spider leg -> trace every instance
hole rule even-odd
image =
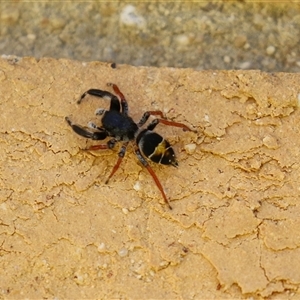
[[[161,123],[165,125],[176,127],[182,128],[185,131],[193,131],[190,128],[183,124],[178,122],[170,121],[163,119],[154,119],[147,127],[147,129],[152,131],[159,123]]]
[[[160,111],[146,111],[143,115],[139,122],[138,121],[138,126],[140,127],[144,125],[147,121],[149,119],[150,115],[157,115],[161,117],[162,118],[164,118],[163,113]]]
[[[107,110],[100,108],[98,108],[97,110],[96,108],[95,115],[100,116],[107,112]]]
[[[112,86],[113,89],[117,96],[119,96],[121,100],[122,112],[123,114],[128,115],[128,104],[126,99],[125,98],[125,97],[116,84],[111,83],[107,83],[108,86]]]
[[[148,111],[144,113],[138,124],[139,127],[143,126],[147,121],[151,115],[156,116],[160,116],[161,119],[156,119],[151,122],[148,126],[147,129],[149,130],[153,130],[159,122],[160,123],[170,126],[179,127],[183,129],[185,131],[191,131],[191,129],[187,127],[187,126],[183,124],[178,122],[170,121],[166,120],[162,112],[160,111]]]
[[[104,130],[102,128],[98,126],[94,123],[90,121],[91,122],[88,122],[87,126],[90,128],[101,131]]]
[[[139,149],[135,149],[135,152],[139,160],[142,164],[148,171],[152,177],[157,186],[160,191],[162,195],[164,200],[170,209],[172,209],[172,207],[169,202],[166,196],[162,186],[158,178],[151,167],[150,166],[146,160],[142,155]]]
[[[83,127],[79,125],[72,123],[72,121],[67,117],[65,117],[65,119],[69,125],[70,125],[74,132],[86,138],[88,138],[94,140],[103,140],[107,137],[107,133],[102,128],[98,127],[97,128],[98,131],[94,132],[90,131]]]
[[[76,102],[79,104],[80,104],[87,94],[102,98],[111,101],[110,106],[110,110],[118,111],[119,113],[120,109],[120,103],[117,97],[109,92],[97,89],[89,89],[89,90],[82,94],[82,95],[78,101]]]
[[[110,179],[118,169],[121,163],[124,156],[125,156],[126,150],[127,147],[129,142],[124,142],[121,148],[121,149],[118,154],[119,157],[111,172],[109,176],[105,182],[105,184],[109,184],[108,183]]]
[[[106,143],[108,144],[93,145],[86,149],[87,150],[101,150],[110,149],[114,148],[115,144],[116,144],[117,140],[113,138],[113,139],[110,140]]]

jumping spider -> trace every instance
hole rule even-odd
[[[165,120],[162,111],[146,111],[138,123],[135,123],[132,118],[128,115],[128,104],[124,96],[115,84],[109,83],[107,85],[112,87],[116,95],[109,92],[97,89],[90,89],[81,96],[77,103],[80,104],[87,94],[110,100],[110,109],[97,109],[95,113],[98,116],[102,116],[102,126],[100,127],[90,121],[87,126],[93,130],[73,123],[68,117],[65,118],[68,124],[72,127],[73,131],[82,136],[94,140],[103,140],[107,137],[112,137],[106,144],[94,145],[87,150],[112,149],[118,141],[124,142],[118,154],[119,157],[105,183],[107,184],[109,180],[118,169],[125,154],[129,142],[133,143],[135,149],[135,153],[137,157],[142,164],[148,171],[154,180],[164,199],[169,208],[172,209],[159,180],[145,158],[146,157],[156,163],[177,167],[178,163],[173,149],[167,140],[155,132],[152,132],[159,122],[165,125],[179,127],[186,131],[191,131],[186,125],[176,122]],[[144,129],[141,128],[147,121],[150,115],[161,117],[155,119]]]

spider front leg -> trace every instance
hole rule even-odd
[[[69,125],[70,125],[74,132],[81,136],[94,140],[103,140],[107,137],[107,133],[101,128],[97,127],[97,130],[100,130],[94,132],[90,131],[86,128],[81,126],[82,125],[75,124],[71,121],[69,117],[65,117],[65,119]]]
[[[91,128],[100,131],[92,132],[81,126],[73,123],[72,122],[67,116],[65,119],[69,125],[70,125],[74,132],[81,136],[94,140],[103,140],[107,137],[107,133],[100,127],[99,127],[92,122],[89,122],[88,125]],[[108,149],[112,149],[115,145],[117,141],[117,140],[113,138],[106,143],[108,144],[94,145],[84,150],[91,150]]]
[[[118,95],[121,101],[122,111],[123,114],[128,115],[128,104],[126,99],[125,98],[125,97],[116,84],[111,83],[107,83],[107,86],[112,86],[113,89],[116,94],[117,95]]]
[[[79,105],[82,101],[88,94],[94,96],[102,98],[108,100],[110,100],[110,110],[119,111],[120,111],[120,103],[117,97],[109,92],[97,89],[89,89],[89,90],[82,94],[82,95],[78,101],[77,102]]]
[[[161,184],[158,178],[146,160],[142,155],[139,149],[136,149],[135,152],[139,160],[142,164],[148,171],[152,177],[157,186],[161,193],[165,202],[172,211],[172,207],[170,204],[168,200]]]

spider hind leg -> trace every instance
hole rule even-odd
[[[148,171],[152,177],[156,185],[160,191],[166,204],[168,205],[169,209],[173,210],[172,209],[172,205],[171,207],[169,200],[167,198],[163,188],[158,178],[155,173],[146,160],[142,155],[139,149],[136,149],[135,152],[139,160],[142,164]]]

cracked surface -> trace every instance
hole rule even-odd
[[[1,97],[0,150],[0,295],[6,299],[25,298],[162,298],[166,299],[237,298],[260,297],[294,299],[300,298],[300,250],[299,157],[300,149],[298,104],[300,89],[300,76],[296,74],[267,74],[256,71],[213,71],[197,72],[189,69],[147,68],[122,65],[113,70],[109,65],[97,62],[87,63],[64,60],[23,58],[18,61],[0,60]],[[178,156],[179,169],[151,164],[172,203],[173,211],[168,209],[147,171],[141,168],[130,146],[119,170],[107,186],[103,183],[117,159],[118,150],[96,151],[81,151],[86,147],[96,143],[77,136],[65,122],[64,117],[69,116],[79,124],[86,124],[90,121],[97,122],[94,112],[97,107],[109,107],[105,100],[90,98],[79,106],[75,102],[83,92],[90,88],[107,89],[106,82],[117,83],[128,100],[131,115],[137,121],[145,110],[162,110],[168,118],[181,122],[197,130],[198,134],[160,125],[156,129],[171,142]]]

